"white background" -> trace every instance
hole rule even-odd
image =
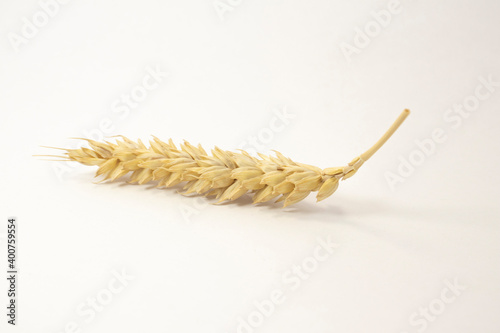
[[[373,11],[387,10],[389,1],[226,1],[232,10],[220,14],[212,1],[72,1],[59,7],[43,26],[16,48],[10,39],[43,10],[36,0],[2,0],[0,5],[1,215],[1,268],[6,270],[5,235],[7,217],[13,215],[19,219],[19,323],[14,329],[6,324],[6,279],[0,279],[1,332],[71,332],[71,321],[79,325],[77,332],[237,332],[240,317],[245,321],[257,311],[254,302],[268,301],[273,290],[283,291],[285,300],[257,327],[243,332],[498,332],[500,328],[499,157],[499,85],[460,124],[444,119],[453,105],[472,100],[481,77],[500,82],[500,3],[496,1],[401,1],[398,13],[349,58],[344,55],[341,45],[355,45],[356,30],[373,26]],[[127,185],[122,182],[94,184],[94,168],[44,161],[31,156],[55,152],[38,146],[73,147],[81,142],[68,139],[98,133],[101,121],[108,122],[105,135],[122,134],[134,139],[155,136],[235,150],[251,136],[264,136],[277,111],[285,109],[295,117],[265,140],[259,150],[265,154],[275,149],[299,162],[325,167],[344,165],[374,143],[405,107],[413,113],[387,144],[331,197],[317,205],[313,196],[290,208],[281,209],[279,204],[251,205],[248,197],[218,207],[203,199],[185,198],[172,189]],[[149,68],[170,73],[125,118],[113,112],[113,104],[141,84]],[[319,239],[329,238],[339,246],[294,290],[283,279],[295,265],[310,261]],[[105,295],[114,271],[124,271],[135,278],[91,319],[75,312],[97,294]],[[396,175],[402,159],[423,157],[415,141],[425,141],[440,127],[447,137],[406,176],[391,187],[386,178],[388,171]],[[467,287],[448,304],[440,300],[442,292],[450,296],[446,280]],[[423,321],[418,309],[431,307],[436,315]]]

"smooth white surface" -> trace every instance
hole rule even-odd
[[[443,118],[449,108],[473,95],[481,77],[500,81],[500,3],[493,1],[402,1],[400,13],[349,62],[341,51],[342,42],[353,44],[356,27],[363,28],[373,19],[369,12],[386,9],[389,1],[241,1],[221,21],[211,1],[69,2],[16,53],[8,39],[9,32],[20,33],[24,17],[29,18],[41,9],[37,1],[3,0],[0,9],[1,170],[1,234],[8,216],[17,216],[20,227],[19,326],[7,327],[2,309],[1,332],[64,332],[69,322],[78,322],[81,332],[237,332],[238,318],[247,318],[256,310],[254,301],[268,300],[273,290],[283,291],[285,298],[254,332],[496,332],[500,329],[499,154],[500,86],[455,128]],[[337,193],[317,205],[313,196],[285,211],[275,204],[251,206],[249,198],[221,206],[208,205],[204,199],[184,198],[173,189],[160,190],[145,186],[93,183],[93,167],[76,166],[61,175],[54,171],[61,164],[39,160],[30,155],[54,152],[38,145],[71,147],[78,143],[68,139],[98,128],[101,121],[109,117],[115,134],[148,140],[150,135],[233,150],[250,136],[263,136],[274,121],[274,110],[285,108],[295,116],[259,150],[266,153],[275,148],[294,160],[323,167],[344,165],[374,143],[404,107],[413,110],[405,124],[354,177],[341,184]],[[440,127],[448,138],[392,191],[385,178],[386,171],[397,172],[400,156],[406,159],[418,149],[414,141],[427,139]],[[157,67],[170,75],[123,119],[113,112],[113,103],[142,83],[148,69]],[[115,269],[136,277],[91,319],[76,312],[79,306],[108,287]],[[311,259],[320,237],[339,245],[294,291],[283,279],[293,267]],[[437,306],[448,279],[468,287],[425,326],[409,320],[421,307]],[[0,304],[6,303],[6,282],[1,278]],[[0,258],[4,272],[5,241],[2,237]]]

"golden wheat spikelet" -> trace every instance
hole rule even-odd
[[[283,208],[305,199],[311,192],[317,191],[317,200],[321,201],[334,193],[338,186],[340,180],[344,180],[355,174],[362,164],[370,158],[391,136],[409,114],[409,110],[405,109],[393,124],[374,146],[350,162],[347,166],[322,169],[306,164],[295,162],[278,152],[275,157],[258,154],[260,159],[252,156],[244,151],[238,153],[222,150],[216,146],[209,155],[200,145],[195,146],[185,141],[178,149],[171,139],[165,143],[154,136],[149,148],[140,140],[134,142],[122,136],[113,143],[107,141],[101,142],[85,139],[92,148],[66,149],[62,159],[76,161],[86,165],[94,165],[99,166],[95,176],[103,176],[104,180],[115,180],[130,173],[129,182],[142,184],[152,181],[158,181],[158,187],[171,187],[185,181],[185,194],[197,193],[207,196],[215,196],[219,202],[236,199],[248,192],[253,193],[253,203],[259,203],[277,198],[276,202],[284,201]]]

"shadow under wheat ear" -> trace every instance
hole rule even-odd
[[[253,157],[244,151],[236,152],[225,151],[217,147],[211,150],[211,154],[207,153],[201,145],[195,146],[186,141],[178,148],[171,139],[166,143],[153,136],[149,148],[139,139],[136,143],[121,135],[114,143],[106,141],[102,142],[81,138],[87,141],[91,148],[64,149],[64,155],[46,155],[99,167],[95,176],[103,176],[103,180],[115,180],[130,173],[129,182],[142,184],[152,181],[158,181],[158,187],[170,187],[185,182],[185,194],[194,193],[216,197],[219,202],[236,199],[248,192],[253,195],[253,202],[257,203],[277,199],[276,202],[284,201],[283,208],[305,199],[311,192],[317,192],[317,200],[321,201],[333,194],[338,187],[340,180],[344,180],[354,175],[358,170],[389,138],[411,112],[405,109],[387,131],[372,147],[345,166],[322,169],[317,167],[293,161],[275,150],[276,156],[258,154],[259,158]]]

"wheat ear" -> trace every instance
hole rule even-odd
[[[237,153],[222,150],[216,146],[209,155],[200,145],[195,146],[186,141],[177,148],[171,139],[165,143],[154,136],[148,148],[139,140],[135,142],[122,136],[113,143],[107,141],[102,142],[86,139],[91,148],[67,149],[61,158],[82,163],[82,164],[99,166],[95,176],[103,176],[104,180],[115,180],[131,172],[128,182],[142,184],[152,181],[158,181],[158,187],[171,187],[185,181],[185,194],[197,193],[207,196],[215,196],[219,202],[236,199],[248,192],[253,193],[253,203],[259,203],[277,198],[276,202],[284,201],[284,207],[297,203],[313,192],[317,191],[317,201],[321,201],[333,194],[338,187],[339,181],[349,178],[355,174],[361,166],[365,162],[381,147],[403,122],[411,111],[405,109],[383,136],[367,151],[354,159],[346,166],[321,169],[314,166],[296,162],[275,151],[277,157],[258,154],[260,159],[252,156],[243,150]]]

